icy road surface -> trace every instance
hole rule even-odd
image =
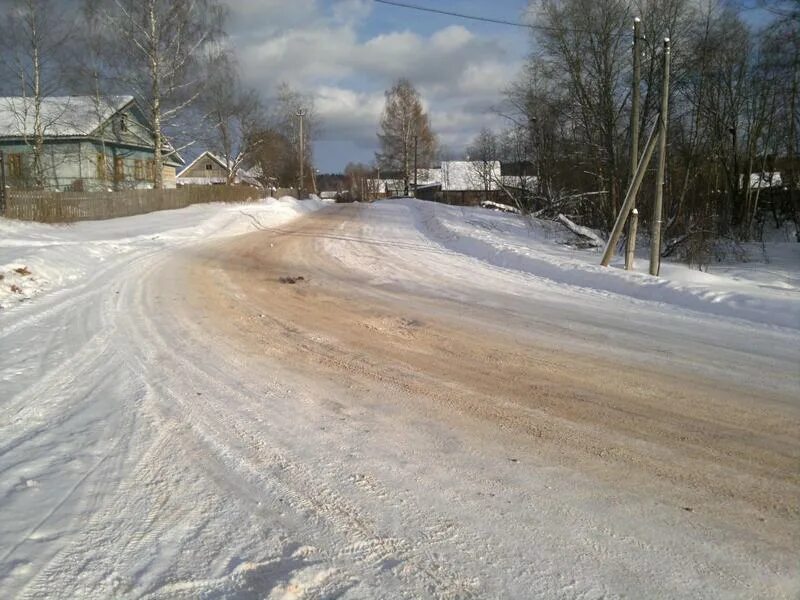
[[[3,598],[714,598],[796,598],[800,592],[797,558],[800,553],[800,345],[796,281],[791,273],[768,285],[712,276],[657,281],[616,271],[599,281],[593,256],[577,259],[554,239],[520,243],[515,218],[408,201],[333,206],[290,220],[318,204],[285,203],[201,208],[60,228],[0,223],[0,260],[23,288],[24,303],[7,295],[0,316],[0,589]],[[22,260],[32,275],[11,269]]]

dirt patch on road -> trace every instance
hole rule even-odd
[[[423,297],[399,291],[371,290],[369,284],[324,255],[314,240],[344,226],[339,216],[322,214],[303,219],[284,231],[254,234],[203,250],[188,264],[186,282],[197,282],[187,300],[193,310],[204,313],[210,326],[220,328],[238,351],[276,360],[311,377],[347,382],[353,393],[350,402],[367,404],[376,397],[400,406],[399,428],[419,418],[438,419],[470,432],[477,444],[507,444],[516,462],[529,460],[568,466],[605,482],[658,499],[693,517],[697,515],[789,549],[797,545],[800,487],[800,416],[788,400],[730,386],[652,367],[623,365],[591,355],[569,352],[499,331],[477,308],[457,301]],[[304,273],[301,285],[285,285],[286,273]],[[211,279],[225,282],[217,286],[202,285]]]

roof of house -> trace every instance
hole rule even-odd
[[[764,172],[760,173],[750,173],[749,182],[750,189],[762,189],[776,187],[781,187],[783,184],[783,180],[780,172]],[[742,175],[739,179],[744,180],[746,176]]]
[[[41,102],[40,115],[45,138],[84,138],[93,136],[101,126],[122,110],[135,103],[134,97],[130,95],[118,95],[99,98],[92,96],[56,96],[43,98]],[[33,99],[28,97],[0,97],[0,138],[25,138],[35,135],[35,121]],[[184,163],[183,159],[167,140],[163,146],[166,164],[178,166]],[[147,140],[140,140],[143,147],[152,147],[152,143]]]
[[[417,168],[417,180],[418,186],[440,184],[442,179],[442,172],[441,168]]]
[[[224,169],[228,169],[225,159],[207,150],[203,152],[181,171],[177,175],[177,179],[184,179],[186,183],[192,183],[194,184],[207,182],[216,183],[226,183],[225,178],[213,177],[188,177],[183,174],[188,172],[202,159],[209,158],[215,162]],[[250,185],[259,186],[260,184],[255,173],[249,170],[240,167],[237,171],[236,176],[242,182]]]
[[[84,137],[90,135],[115,114],[134,101],[133,96],[116,96],[104,97],[99,100],[91,96],[61,96],[42,98],[40,115],[45,137]],[[0,97],[0,137],[22,137],[35,135],[34,107],[32,98],[20,97]]]
[[[443,161],[442,166],[442,173],[441,178],[443,191],[472,191],[483,190],[485,185],[485,177],[489,178],[489,189],[497,189],[497,181],[500,176],[501,170],[500,161],[458,161]]]

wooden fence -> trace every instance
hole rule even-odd
[[[57,192],[30,190],[7,190],[5,217],[14,219],[52,223],[59,223],[83,220],[98,220],[142,214],[156,211],[183,208],[193,204],[217,202],[243,202],[256,200],[265,196],[266,192],[253,187],[241,186],[190,186],[182,188],[163,190],[128,190],[113,192]]]

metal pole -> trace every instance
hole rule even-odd
[[[664,57],[661,111],[659,117],[660,124],[659,147],[658,168],[656,178],[656,189],[652,221],[650,263],[650,274],[654,276],[658,275],[660,267],[661,233],[663,206],[663,198],[666,157],[668,110],[670,67],[670,38],[664,38]]]
[[[602,266],[608,266],[621,236],[627,217],[630,212],[633,201],[642,181],[648,165],[654,152],[660,129],[661,121],[657,120],[649,137],[642,158],[639,162],[636,172],[627,192],[621,209],[618,215],[610,237],[606,245],[601,263]]]
[[[299,185],[298,194],[300,200],[304,198],[303,190],[304,188],[304,162],[305,158],[304,145],[305,142],[304,137],[304,118],[306,111],[302,108],[297,111],[296,115],[299,117],[299,151],[300,155],[299,157],[300,161],[299,170]]]
[[[638,224],[638,211],[635,207],[631,212],[629,223],[628,236],[626,252],[625,270],[633,270],[634,266],[636,239]]]

